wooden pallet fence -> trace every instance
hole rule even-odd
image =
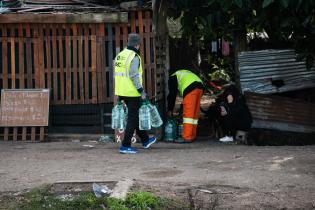
[[[40,142],[45,141],[47,137],[47,127],[40,126],[42,127],[4,127],[6,128],[1,127],[0,130],[0,140],[5,141],[23,141]]]
[[[27,89],[40,88],[49,88],[51,91],[51,104],[55,105],[68,104],[86,104],[109,103],[113,103],[113,59],[127,44],[128,33],[132,32],[139,33],[142,38],[141,53],[144,70],[143,79],[145,88],[150,96],[155,96],[162,91],[164,86],[158,85],[157,79],[160,75],[156,68],[155,36],[152,30],[152,12],[143,10],[145,11],[133,11],[129,13],[129,23],[97,23],[89,24],[73,23],[69,24],[55,23],[45,23],[41,24],[35,23],[30,24],[26,23],[14,24],[0,24],[0,89],[5,88]]]

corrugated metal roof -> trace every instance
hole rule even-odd
[[[299,100],[286,97],[276,96],[245,92],[245,96],[247,100],[247,104],[250,110],[254,120],[253,127],[262,128],[276,129],[280,130],[300,132],[315,132],[315,104]]]
[[[246,91],[260,93],[272,93],[283,92],[307,88],[315,87],[315,68],[308,70],[306,68],[305,62],[296,60],[297,56],[294,50],[264,50],[260,51],[248,51],[239,53],[238,58],[240,74],[241,91]]]

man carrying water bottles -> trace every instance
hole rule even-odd
[[[148,134],[143,130],[139,130],[139,120],[138,111],[141,105],[141,101],[146,99],[147,95],[144,90],[142,84],[142,64],[139,49],[140,49],[141,39],[139,35],[134,33],[130,33],[128,37],[128,43],[127,47],[116,56],[115,61],[115,69],[114,73],[115,83],[115,95],[117,95],[119,100],[123,100],[128,108],[128,112],[127,121],[124,138],[120,147],[119,152],[125,154],[134,154],[139,151],[135,148],[131,147],[131,139],[135,130],[137,135],[141,138],[143,148],[148,149],[152,144],[156,142],[156,137],[149,138]]]
[[[195,74],[188,70],[177,70],[171,69],[169,72],[170,77],[169,78],[169,85],[168,106],[168,110],[167,115],[172,116],[173,109],[175,105],[176,96],[178,91],[183,98],[183,127],[182,138],[184,138],[176,141],[178,142],[191,142],[195,140],[197,133],[196,134],[198,122],[200,109],[200,102],[203,92],[204,86],[201,79]]]

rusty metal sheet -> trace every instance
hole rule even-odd
[[[242,91],[261,93],[277,93],[303,89],[315,87],[315,68],[308,70],[306,68],[305,62],[296,60],[297,56],[294,50],[264,50],[260,51],[253,51],[241,52],[238,57],[240,76],[240,82]]]
[[[49,90],[47,89],[20,90],[14,89],[3,89],[1,92],[1,120],[0,125],[3,127],[26,126],[48,126],[49,102]]]
[[[284,131],[307,132],[315,132],[315,104],[306,102],[301,100],[294,99],[280,96],[267,95],[247,92],[245,92],[247,103],[252,115],[254,120],[253,127],[262,128],[284,130]]]

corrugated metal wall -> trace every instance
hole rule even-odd
[[[307,88],[315,87],[315,67],[307,71],[304,61],[296,61],[297,56],[294,50],[263,50],[261,51],[248,51],[239,53],[238,58],[240,74],[240,82],[242,91],[246,91],[260,93],[274,93],[290,91]]]
[[[315,132],[315,104],[295,99],[284,97],[253,93],[246,92],[245,94],[247,101],[247,103],[253,117],[253,127],[269,129],[273,129],[296,132],[307,132],[305,133]]]

